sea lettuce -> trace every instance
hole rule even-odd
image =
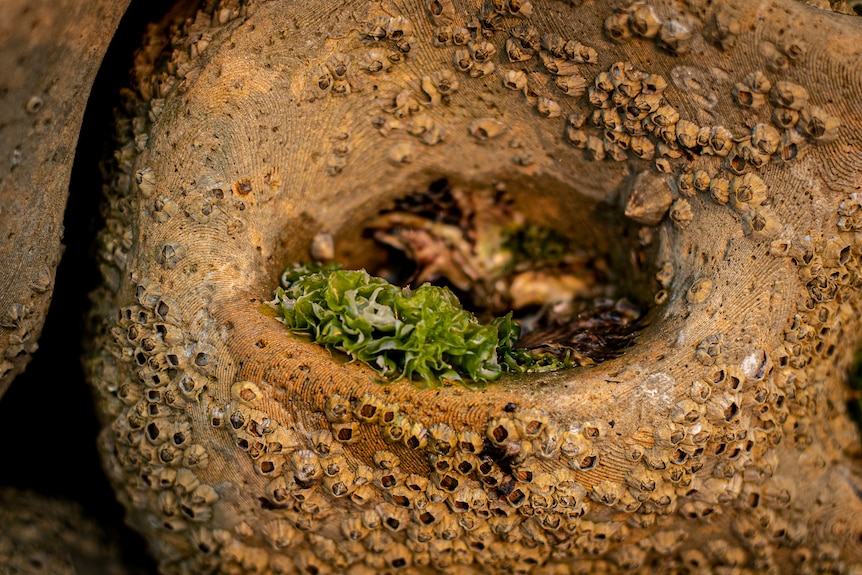
[[[498,380],[503,371],[545,371],[564,367],[567,362],[545,357],[539,357],[514,347],[520,335],[520,326],[509,314],[483,326],[471,312],[464,309],[455,295],[447,288],[424,284],[415,289],[396,286],[363,270],[344,270],[338,265],[296,264],[285,271],[273,303],[283,316],[283,322],[293,331],[307,333],[315,342],[333,350],[339,350],[375,369],[382,376],[391,380],[406,378],[423,382],[427,386],[439,385],[442,380],[458,381],[470,385]]]

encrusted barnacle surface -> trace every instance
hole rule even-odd
[[[227,30],[215,13],[170,24],[161,41],[166,57],[144,49],[136,99],[163,99],[158,107],[130,105],[131,147],[117,155],[100,248],[106,279],[94,317],[96,343],[88,368],[106,420],[101,445],[107,468],[134,525],[161,550],[164,572],[359,573],[414,572],[561,573],[639,570],[760,572],[796,566],[795,550],[808,549],[812,572],[860,563],[852,477],[840,450],[851,452],[858,436],[844,420],[838,373],[850,364],[845,342],[858,322],[859,252],[855,235],[862,221],[845,164],[860,164],[850,145],[859,97],[851,80],[830,97],[824,71],[851,75],[815,39],[802,51],[780,48],[778,23],[756,19],[748,4],[638,2],[618,9],[599,3],[430,1],[417,6],[270,2],[245,4]],[[267,310],[277,267],[313,255],[373,267],[383,256],[368,247],[361,227],[383,208],[442,178],[458,181],[461,191],[483,182],[512,192],[513,204],[529,216],[610,255],[602,274],[622,277],[645,302],[656,301],[632,346],[599,366],[511,376],[478,392],[453,385],[421,390],[405,379],[382,385],[375,372],[288,334]],[[750,58],[769,37],[798,73],[752,70]],[[857,50],[842,26],[801,5],[779,3],[799,22],[816,19],[844,49]],[[172,53],[195,54],[201,68],[180,94],[181,75]],[[460,225],[459,216],[440,209],[422,225]],[[233,105],[233,121],[211,123],[214,102]],[[261,46],[271,46],[272,67],[258,67]],[[802,469],[818,487],[792,488]],[[471,211],[480,220],[492,212],[482,204]],[[749,92],[757,106],[733,104]],[[486,200],[467,191],[461,205]],[[572,337],[561,324],[554,337]]]

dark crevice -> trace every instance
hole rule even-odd
[[[83,311],[89,308],[88,293],[99,285],[101,278],[94,259],[94,239],[101,222],[98,215],[103,180],[98,164],[110,150],[113,127],[112,109],[117,105],[120,88],[129,82],[135,48],[139,47],[147,22],[158,21],[174,2],[165,0],[134,0],[121,21],[96,77],[85,113],[71,173],[70,192],[64,218],[64,253],[57,270],[54,293],[37,351],[26,371],[16,379],[0,403],[0,435],[13,440],[4,441],[0,469],[0,485],[29,490],[48,497],[74,501],[113,538],[118,541],[129,573],[156,573],[155,563],[146,552],[144,541],[123,523],[124,512],[103,472],[95,441],[100,428],[81,362],[84,341],[88,338]]]
[[[857,350],[855,362],[850,369],[847,379],[850,389],[847,405],[848,412],[859,428],[862,432],[862,350]]]

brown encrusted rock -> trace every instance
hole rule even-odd
[[[23,370],[35,349],[50,302],[56,269],[62,251],[63,219],[71,170],[84,111],[95,76],[110,41],[130,0],[40,0],[5,0],[0,7],[0,393],[4,393],[15,376]]]
[[[396,6],[322,1],[224,4],[170,19],[163,34],[153,30],[140,51],[107,205],[101,256],[109,280],[95,296],[95,343],[87,365],[104,421],[101,453],[131,523],[148,538],[165,573],[607,573],[628,572],[783,573],[858,572],[862,569],[859,435],[847,416],[845,374],[858,341],[862,262],[858,190],[862,109],[861,22],[789,1],[591,3],[433,0]],[[507,377],[476,392],[458,387],[420,390],[405,380],[382,385],[373,371],[288,334],[266,305],[285,264],[304,259],[319,233],[333,236],[335,257],[358,267],[380,259],[361,231],[379,210],[441,178],[469,187],[502,182],[526,217],[569,235],[581,249],[605,255],[618,286],[652,308],[634,346],[620,357],[590,368]],[[640,227],[624,216],[633,176],[665,185],[655,226]],[[587,91],[567,93],[555,78],[576,72],[589,81]]]
[[[121,575],[127,573],[139,573],[137,569],[128,570],[122,564],[119,549],[94,522],[85,516],[77,505],[66,501],[49,499],[31,493],[3,487],[0,491],[0,525],[4,526],[0,532],[0,572],[5,573],[25,575],[49,574],[54,575]]]

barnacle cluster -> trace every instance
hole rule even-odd
[[[790,20],[775,23],[743,2],[635,2],[619,10],[601,3],[428,0],[421,6],[271,2],[236,5],[235,20],[214,5],[155,33],[138,55],[136,93],[127,95],[99,249],[105,278],[95,315],[95,348],[88,366],[105,424],[100,443],[109,473],[134,525],[150,539],[166,573],[461,573],[784,572],[850,572],[860,569],[858,480],[849,462],[859,435],[844,417],[846,390],[839,374],[851,363],[845,342],[859,325],[860,211],[850,167],[857,165],[858,70],[842,66],[805,27],[810,21],[835,32],[828,44],[858,49],[833,16],[776,0]],[[390,219],[375,231],[407,245],[388,206],[444,177],[458,183],[505,182],[527,217],[597,250],[638,296],[656,293],[650,322],[626,354],[590,369],[522,374],[472,392],[457,386],[418,389],[405,379],[381,387],[373,370],[359,362],[340,362],[303,338],[290,337],[265,303],[282,262],[308,258],[371,261],[381,246],[362,234],[377,217]],[[369,281],[358,304],[378,302],[384,286]],[[831,96],[815,79],[836,83],[822,68],[844,78]],[[799,488],[803,476],[817,488]]]

